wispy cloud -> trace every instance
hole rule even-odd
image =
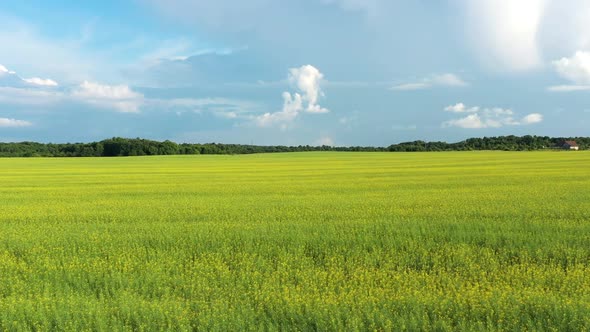
[[[57,82],[51,79],[44,79],[36,77],[32,77],[34,78],[24,79],[22,80],[30,84],[41,86],[55,87],[59,85]]]
[[[401,84],[391,87],[391,90],[404,91],[421,90],[426,89],[432,87],[432,85],[428,83],[404,83],[406,84]]]
[[[458,76],[458,75],[450,73],[445,73],[447,74],[433,75],[426,78],[422,79],[417,82],[404,83],[391,87],[391,90],[404,91],[418,90],[422,90],[431,88],[436,87],[463,87],[468,86],[468,83]]]
[[[551,86],[547,88],[548,91],[553,92],[565,92],[586,91],[590,91],[590,85],[558,85],[556,86]]]
[[[103,59],[98,55],[85,49],[79,40],[46,36],[41,29],[30,23],[14,17],[4,15],[0,12],[0,45],[4,45],[0,49],[0,59],[5,65],[9,64],[19,71],[36,72],[42,77],[51,77],[63,81],[79,81],[91,77],[116,76],[116,69],[107,61]]]
[[[0,86],[16,87],[31,86],[53,87],[57,87],[59,84],[55,81],[51,79],[44,79],[36,77],[30,78],[23,78],[18,75],[15,71],[7,69],[4,65],[0,64]]]

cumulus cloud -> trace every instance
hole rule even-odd
[[[324,96],[321,86],[324,76],[318,69],[310,65],[306,65],[298,68],[293,68],[289,70],[288,81],[293,86],[300,91],[295,93],[283,92],[283,107],[281,111],[272,113],[266,113],[255,118],[256,124],[261,127],[268,127],[278,125],[283,129],[287,128],[289,123],[295,120],[300,113],[304,112],[320,114],[329,112],[329,110],[323,107],[318,104],[320,97]]]
[[[443,127],[456,127],[473,129],[486,128],[488,127],[478,114],[472,114],[463,118],[446,121],[443,125]]]
[[[590,52],[578,51],[573,56],[569,58],[565,57],[560,59],[553,62],[554,67],[557,73],[564,78],[574,83],[579,84],[590,84]]]
[[[0,118],[0,127],[6,128],[10,128],[27,127],[32,125],[32,123],[27,121],[14,119],[10,118]]]
[[[472,107],[468,107],[461,103],[449,106],[444,109],[446,112],[459,113],[472,113],[462,118],[454,119],[447,121],[442,124],[442,127],[456,127],[468,129],[498,128],[506,126],[513,126],[535,124],[543,121],[543,115],[537,113],[533,113],[526,116],[519,120],[514,118],[515,114],[511,109],[495,108],[482,108],[478,106]]]
[[[590,90],[590,52],[582,51],[577,51],[572,57],[562,57],[561,59],[553,61],[552,64],[555,71],[559,76],[571,83],[572,84],[567,84],[551,86],[546,89],[551,92],[565,92],[586,91]]]
[[[114,109],[120,112],[131,113],[136,113],[140,111],[140,107],[144,102],[144,97],[142,94],[135,92],[127,85],[105,85],[88,81],[84,81],[80,86],[72,91],[71,96],[81,101],[101,107],[106,108]]]
[[[524,117],[521,121],[524,124],[530,124],[539,123],[543,121],[543,115],[538,113],[532,113],[534,114],[530,114]]]
[[[417,82],[406,83],[397,85],[392,87],[391,90],[405,91],[416,90],[420,90],[427,89],[439,86],[444,87],[464,87],[469,84],[466,82],[456,74],[448,73],[437,75],[432,75]]]
[[[328,113],[329,110],[318,105],[319,96],[323,98],[324,94],[322,91],[320,85],[323,80],[324,76],[318,69],[310,65],[306,65],[299,68],[293,68],[289,70],[289,74],[288,81],[302,92],[303,92],[302,100],[307,102],[307,106],[306,111],[312,113]]]
[[[281,129],[286,129],[288,123],[293,121],[303,109],[303,103],[302,98],[300,94],[296,93],[292,95],[288,92],[284,92],[282,96],[284,102],[282,111],[278,112],[270,113],[266,113],[256,118],[256,123],[261,127],[269,127],[277,124],[281,125]]]

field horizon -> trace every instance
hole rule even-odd
[[[220,155],[266,153],[335,151],[342,152],[430,152],[453,151],[529,151],[572,150],[588,150],[590,146],[590,137],[557,137],[525,135],[521,137],[510,135],[508,136],[470,138],[453,143],[438,141],[429,142],[418,140],[393,144],[386,146],[347,146],[330,144],[326,145],[255,145],[208,143],[177,143],[169,140],[159,141],[137,138],[133,139],[116,137],[99,141],[83,143],[42,143],[32,142],[6,143],[0,142],[0,157],[104,157],[158,155],[194,155],[211,154]]]
[[[308,152],[272,154],[133,157],[120,158],[17,158],[0,160],[0,226],[0,330],[361,330],[545,330],[576,331],[590,329],[590,178],[590,152],[482,152],[390,153]]]

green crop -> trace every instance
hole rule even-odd
[[[427,330],[590,331],[590,153],[532,152],[454,152],[446,153],[307,153],[260,155],[53,159],[0,159],[0,330],[140,331],[165,330],[317,330],[378,331]]]

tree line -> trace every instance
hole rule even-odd
[[[529,135],[520,137],[511,135],[509,136],[472,138],[456,143],[415,141],[411,142],[406,142],[389,146],[387,150],[393,152],[408,152],[431,151],[462,151],[485,150],[520,151],[527,151],[551,149],[560,149],[563,145],[565,141],[576,141],[582,151],[590,148],[590,137],[561,137],[533,136]]]
[[[412,152],[445,151],[498,150],[511,151],[521,151],[551,149],[559,149],[565,140],[575,140],[582,149],[590,149],[590,137],[553,138],[546,136],[523,136],[523,137],[511,136],[472,138],[456,143],[415,141],[396,144],[385,147],[363,147],[359,146],[343,147],[301,145],[297,146],[265,146],[209,143],[203,144],[176,143],[168,140],[162,142],[144,139],[113,138],[91,143],[67,143],[61,144],[28,142],[10,143],[0,143],[0,157],[104,157],[127,156],[168,155],[225,154],[244,154],[319,151],[379,152]]]

